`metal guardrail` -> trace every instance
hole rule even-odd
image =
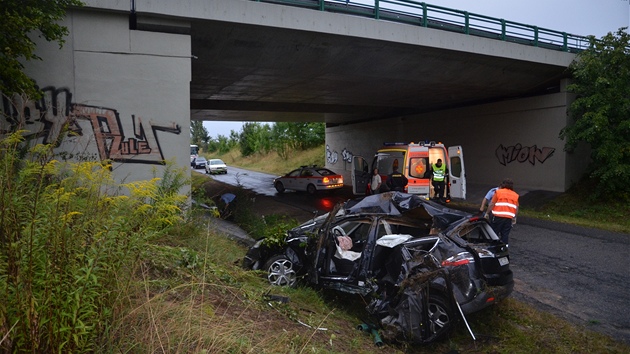
[[[370,0],[361,2],[357,1],[335,0],[251,0],[258,2],[273,3],[306,8],[322,11],[342,13],[388,21],[396,22],[443,30],[549,49],[575,53],[590,48],[589,38],[535,26],[448,8],[410,0]],[[369,2],[374,4],[365,4]]]

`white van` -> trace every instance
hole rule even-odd
[[[430,182],[430,166],[441,159],[448,169],[446,195],[447,201],[451,198],[466,199],[466,183],[462,146],[445,147],[443,144],[434,142],[416,143],[385,143],[383,147],[377,151],[370,168],[366,160],[360,156],[353,156],[352,181],[354,195],[366,195],[371,178],[371,172],[374,168],[378,168],[384,185],[388,176],[392,171],[394,164],[408,179],[408,185],[404,188],[407,193],[419,195],[426,198],[430,198],[434,196],[433,188]]]

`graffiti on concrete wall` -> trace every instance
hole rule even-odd
[[[326,161],[330,164],[336,164],[338,160],[338,155],[337,151],[331,151],[329,146],[327,143],[326,148]]]
[[[345,147],[342,151],[342,158],[345,162],[352,163],[353,156],[352,152],[348,151]]]
[[[535,145],[530,147],[519,144],[505,147],[501,144],[500,144],[495,151],[496,156],[499,162],[500,163],[505,166],[510,163],[515,162],[523,163],[528,162],[533,165],[535,165],[536,161],[543,163],[555,153],[555,148],[548,147],[544,147],[540,149]]]
[[[19,128],[27,130],[24,136],[28,139],[39,139],[42,143],[58,145],[59,136],[66,124],[71,132],[81,135],[81,129],[68,119],[71,115],[72,105],[71,101],[72,96],[68,89],[56,89],[51,87],[43,88],[43,95],[41,99],[37,100],[24,100],[22,96],[17,95],[10,99],[2,94],[2,102],[1,111],[3,119],[0,126],[0,133],[6,133]]]
[[[334,150],[331,150],[329,145],[327,143],[326,148],[326,160],[328,164],[336,164],[338,161],[338,152]],[[352,163],[353,155],[346,147],[342,151],[341,155],[342,157],[342,161],[349,163]]]
[[[43,89],[44,94],[41,99],[34,101],[25,101],[17,95],[9,101],[4,95],[1,108],[4,119],[0,123],[0,133],[6,133],[14,130],[19,127],[29,131],[24,135],[28,139],[47,144],[54,144],[59,147],[63,140],[75,141],[88,139],[93,142],[96,148],[94,153],[82,153],[73,155],[95,156],[99,159],[127,163],[164,164],[164,157],[159,138],[161,132],[180,135],[181,127],[173,122],[170,126],[156,125],[142,118],[131,115],[130,120],[131,132],[125,132],[119,113],[115,109],[72,103],[72,94],[67,88],[60,88],[48,87]],[[61,135],[66,129],[68,134]]]

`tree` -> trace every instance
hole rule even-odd
[[[217,152],[221,154],[224,154],[230,151],[234,147],[238,144],[238,140],[234,140],[227,137],[223,135],[219,134],[215,139],[210,138],[207,148],[207,152]]]
[[[58,23],[66,14],[66,9],[71,6],[83,6],[80,0],[0,0],[0,51],[0,91],[8,95],[16,93],[24,93],[30,96],[40,96],[35,81],[23,72],[24,66],[22,61],[41,60],[35,53],[36,46],[32,38],[36,35],[50,41],[56,41],[61,47],[64,43],[64,37],[69,33],[67,28]]]
[[[248,122],[243,124],[242,131],[239,137],[239,142],[241,154],[244,156],[249,156],[255,153],[266,153],[270,151],[271,147],[271,130],[270,125],[253,122]]]
[[[207,148],[208,142],[210,138],[207,129],[203,125],[203,121],[191,121],[191,144],[197,145],[201,147],[205,151]]]
[[[565,150],[570,151],[581,142],[589,143],[591,150],[591,161],[588,178],[595,185],[593,196],[630,200],[630,35],[622,27],[615,34],[609,33],[600,40],[590,37],[590,48],[578,54],[578,58],[570,67],[573,78],[572,84],[568,86],[568,91],[577,94],[576,98],[569,108],[569,113],[574,122],[561,130],[560,137],[566,140]]]
[[[319,123],[285,122],[276,122],[272,128],[272,144],[273,148],[281,158],[287,159],[289,152],[296,149],[303,150],[323,145],[325,141],[325,123]]]

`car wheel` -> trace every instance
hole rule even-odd
[[[285,191],[285,187],[284,186],[281,182],[277,182],[275,185],[275,187],[278,192],[279,193],[283,193]]]
[[[427,310],[429,317],[429,324],[430,334],[436,336],[436,339],[441,337],[449,332],[453,327],[456,318],[451,305],[447,302],[443,296],[435,294],[430,294],[429,297]]]
[[[288,286],[293,287],[297,282],[297,275],[293,267],[293,263],[284,255],[277,255],[268,260],[265,265],[264,269],[266,269],[268,273],[268,280],[271,285],[284,286]]]
[[[307,192],[312,195],[313,194],[315,194],[317,190],[316,191],[316,187],[312,184],[309,184],[307,187]]]

